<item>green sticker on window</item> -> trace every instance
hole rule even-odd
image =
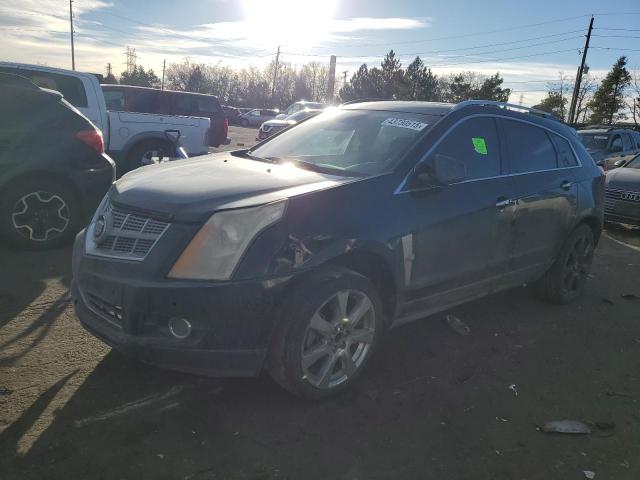
[[[487,155],[488,153],[486,142],[484,138],[472,138],[473,145],[476,152],[482,155]]]

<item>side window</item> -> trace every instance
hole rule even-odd
[[[83,83],[80,79],[68,75],[24,69],[20,68],[6,73],[13,73],[20,75],[29,79],[39,87],[59,91],[67,101],[76,107],[87,107],[88,105],[86,94]]]
[[[107,110],[114,111],[124,111],[125,106],[124,103],[124,92],[116,90],[104,90],[103,93],[105,98],[106,106]]]
[[[197,115],[199,112],[198,100],[196,96],[191,95],[187,94],[177,94],[175,97],[175,103],[176,113],[180,115],[189,116]]]
[[[500,151],[496,126],[494,119],[489,117],[476,117],[467,120],[455,127],[436,148],[432,154],[430,161],[438,155],[445,157],[451,157],[463,161],[466,166],[467,179],[479,179],[498,176],[501,172]]]
[[[131,92],[131,105],[128,111],[143,113],[159,113],[160,98],[159,91],[149,90],[136,90]]]
[[[563,168],[577,166],[578,164],[577,160],[569,143],[566,139],[554,134],[548,134],[554,144],[557,156],[557,163],[558,167]]]
[[[260,110],[254,110],[250,112],[249,115],[254,116],[260,116],[261,113]]]
[[[503,119],[502,123],[504,127],[507,143],[507,150],[511,168],[510,169],[511,173],[525,173],[553,169],[557,168],[556,155],[556,151],[547,134],[544,129],[530,124],[512,120]]]
[[[633,150],[632,141],[629,134],[628,133],[624,133],[623,135],[622,133],[623,141],[623,151],[626,152]]]
[[[611,144],[610,151],[613,152],[618,152],[623,151],[623,145],[622,140],[620,135],[616,135],[613,139]]]

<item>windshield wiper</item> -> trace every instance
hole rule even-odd
[[[265,158],[253,155],[250,153],[250,150],[239,150],[241,151],[237,151],[231,152],[232,155],[257,161],[268,163],[276,163],[273,161],[269,158]]]

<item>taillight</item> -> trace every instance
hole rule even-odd
[[[102,135],[100,131],[94,129],[92,130],[85,130],[79,131],[76,135],[76,137],[88,146],[100,154],[104,153],[104,143]]]
[[[223,125],[224,137],[226,138],[228,134],[228,130],[229,122],[227,117],[225,116]]]

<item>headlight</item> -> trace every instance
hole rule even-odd
[[[230,278],[241,257],[257,234],[280,219],[283,215],[287,201],[278,202],[256,207],[217,212],[210,218],[195,236],[176,262],[168,275],[170,278],[183,279],[218,280],[225,280]]]

